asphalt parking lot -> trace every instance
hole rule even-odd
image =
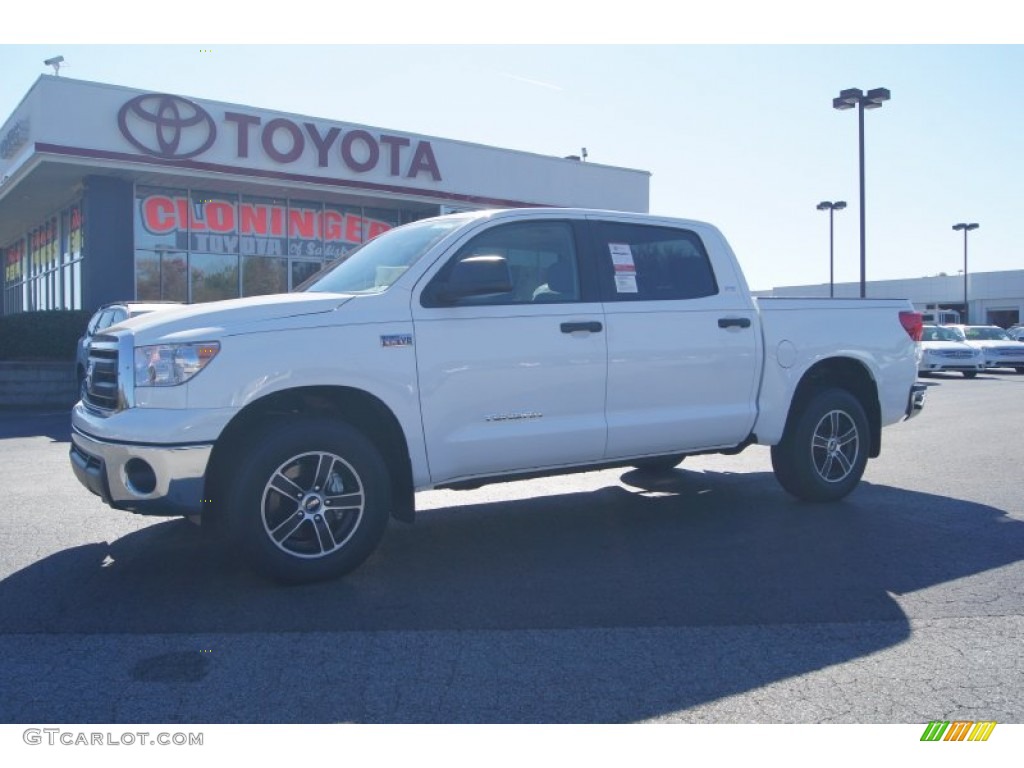
[[[449,722],[925,723],[936,718],[1024,723],[1024,496],[1019,478],[1024,446],[1024,375],[933,376],[923,416],[886,430],[881,458],[870,463],[862,485],[845,501],[827,506],[794,502],[773,481],[767,449],[755,447],[736,457],[693,457],[664,477],[618,470],[486,487],[475,492],[424,492],[416,525],[393,524],[381,547],[363,567],[343,580],[305,587],[280,588],[246,571],[187,521],[143,518],[109,509],[79,485],[69,469],[66,413],[0,412],[0,480],[4,498],[0,529],[0,723]]]

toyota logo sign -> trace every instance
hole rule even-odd
[[[209,113],[193,101],[169,94],[146,94],[131,99],[122,106],[118,114],[118,125],[124,138],[144,153],[163,159],[188,159],[203,153],[213,145],[217,135],[215,123]]]

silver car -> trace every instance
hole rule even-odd
[[[957,325],[949,327],[956,329],[966,343],[982,351],[984,355],[986,368],[1013,368],[1019,373],[1024,373],[1024,344],[1011,338],[1006,331],[999,326]]]

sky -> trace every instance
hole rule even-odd
[[[95,21],[80,34],[55,33],[55,42],[0,39],[0,120],[6,119],[40,74],[53,72],[42,60],[60,54],[67,59],[60,76],[291,112],[326,119],[558,156],[588,152],[588,161],[650,171],[650,213],[709,221],[722,229],[737,254],[752,289],[828,282],[829,214],[815,209],[818,202],[844,200],[849,207],[834,214],[836,282],[859,280],[858,125],[856,110],[836,111],[830,102],[844,88],[888,88],[893,96],[881,109],[865,112],[867,280],[954,274],[963,267],[963,235],[951,229],[956,222],[978,222],[969,239],[970,272],[1024,268],[1024,101],[1017,96],[1024,79],[1024,45],[985,43],[986,32],[969,29],[960,43],[954,27],[938,24],[933,34],[898,33],[899,44],[864,44],[809,28],[797,33],[776,17],[763,42],[755,32],[665,35],[658,24],[617,23],[613,16],[563,37],[530,35],[513,23],[506,38],[493,32],[500,20],[474,19],[460,39],[456,26],[431,21],[418,28],[409,18],[389,33],[387,15],[347,28],[325,5],[311,15],[340,23],[315,25],[307,42],[286,22],[274,44],[274,18],[246,30],[230,23],[202,27],[200,40],[187,14],[169,27],[167,37],[126,44],[141,37]],[[895,15],[896,31],[911,29],[913,17]],[[150,35],[154,27],[132,17],[133,28]]]

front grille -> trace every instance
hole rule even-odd
[[[117,409],[119,404],[118,371],[118,353],[116,345],[108,342],[117,342],[111,337],[96,337],[90,345],[87,374],[87,386],[84,399],[87,405],[103,410],[112,411]]]
[[[1003,347],[995,348],[995,353],[1000,356],[1011,357],[1024,357],[1024,346],[1020,347]]]
[[[962,350],[941,350],[934,353],[942,357],[954,359],[966,359],[974,357],[974,353],[972,351]]]

